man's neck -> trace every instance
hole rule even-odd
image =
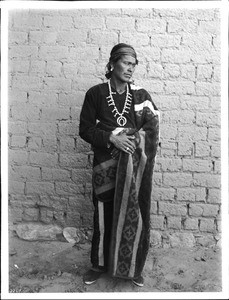
[[[110,79],[111,85],[114,89],[115,87],[115,89],[119,94],[123,93],[126,89],[127,83],[116,79],[117,78],[111,77],[111,81]]]

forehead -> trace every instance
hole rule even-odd
[[[136,63],[136,59],[133,57],[129,55],[122,55],[121,58],[121,60],[127,62],[135,64]]]

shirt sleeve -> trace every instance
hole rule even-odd
[[[97,112],[99,108],[98,109],[98,104],[97,99],[95,93],[94,94],[92,90],[90,90],[86,93],[83,105],[81,111],[80,116],[79,133],[80,137],[90,144],[95,147],[105,147],[107,148],[109,144],[109,137],[111,133],[111,132],[103,130],[97,127],[96,128]]]

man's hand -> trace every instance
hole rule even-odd
[[[109,139],[111,143],[113,143],[115,147],[127,153],[131,154],[135,151],[136,147],[134,143],[135,142],[131,142],[135,139],[135,136],[131,135],[126,135],[125,133],[120,135],[115,135],[111,134]]]

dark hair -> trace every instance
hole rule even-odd
[[[109,61],[106,66],[106,73],[105,75],[107,79],[110,79],[112,74],[111,68],[111,64],[114,63],[115,63],[124,55],[129,55],[133,56],[136,60],[136,64],[138,64],[137,55],[133,47],[130,45],[123,43],[119,43],[113,47],[110,53],[110,56]]]

